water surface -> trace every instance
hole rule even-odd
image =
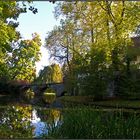
[[[59,109],[55,109],[39,108],[35,108],[30,105],[28,106],[22,106],[16,105],[18,106],[11,106],[1,107],[0,110],[0,138],[36,138],[45,137],[47,138],[48,131],[51,130],[52,127],[57,127],[58,123],[60,124],[61,120],[61,113]]]

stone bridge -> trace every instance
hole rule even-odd
[[[58,97],[64,95],[65,91],[66,92],[64,87],[64,83],[47,83],[43,84],[26,84],[22,85],[21,90],[25,90],[29,89],[29,88],[33,90],[36,96],[40,96],[44,93],[47,88],[51,88],[52,89],[56,92],[56,96]]]

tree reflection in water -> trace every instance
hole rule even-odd
[[[44,127],[42,129],[42,134],[38,136],[40,137],[45,138],[46,138],[46,132],[48,136],[49,133],[53,133],[51,132],[54,131],[57,126],[58,128],[60,124],[61,126],[62,118],[61,111],[57,109],[37,109],[37,116],[41,119],[40,122],[41,124],[41,122],[45,123],[41,125]]]
[[[43,137],[47,137],[48,132],[52,130],[52,128],[56,127],[57,126],[59,121],[60,121],[60,111],[55,109],[35,109],[31,106],[8,106],[6,107],[0,108],[0,138],[24,138]]]

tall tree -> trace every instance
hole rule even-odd
[[[45,83],[58,83],[63,82],[63,76],[62,71],[59,65],[57,64],[54,64],[44,67],[44,69],[40,71],[39,76],[37,79],[38,82]]]
[[[16,20],[20,13],[24,12],[24,10],[18,6],[16,2],[12,1],[0,1],[0,47],[0,57],[1,55],[0,64],[0,77],[5,76],[9,77],[8,71],[8,67],[7,62],[8,64],[8,59],[9,55],[7,54],[11,53],[12,49],[12,45],[11,47],[12,42],[17,41],[19,38],[20,37],[18,32],[16,32],[15,28],[17,27],[17,23],[14,20]],[[12,20],[10,20],[11,18]]]
[[[1,55],[0,64],[0,79],[1,77],[5,77],[8,79],[23,79],[32,80],[35,75],[35,62],[39,60],[40,54],[39,50],[41,45],[39,36],[36,34],[33,35],[33,39],[31,40],[22,40],[22,39],[19,32],[15,30],[18,25],[16,21],[19,15],[26,12],[27,5],[23,2],[24,3],[20,4],[15,1],[5,0],[7,1],[0,1],[0,49],[0,57]],[[36,13],[37,12],[35,8],[33,7],[28,8],[34,13]]]
[[[79,1],[75,2],[63,2],[58,4],[56,8],[55,16],[58,18],[62,16],[64,17],[61,25],[58,31],[57,27],[50,33],[46,39],[46,46],[50,51],[50,52],[54,58],[58,58],[56,57],[65,58],[66,54],[64,52],[68,52],[69,55],[68,66],[72,72],[70,77],[78,77],[78,74],[85,76],[86,75],[90,75],[92,81],[92,83],[106,79],[101,76],[107,71],[114,73],[115,71],[119,71],[124,70],[126,59],[128,46],[133,45],[130,39],[130,35],[135,29],[139,24],[139,20],[138,15],[140,15],[140,9],[139,11],[140,2],[130,2],[122,0],[117,2],[113,1],[109,1],[105,0],[106,1],[84,2]],[[64,51],[62,52],[61,51],[63,47]],[[87,77],[87,82],[90,81]],[[95,84],[94,88],[98,86]],[[73,26],[67,26],[71,24]],[[67,40],[68,44],[65,44]],[[63,57],[59,57],[62,55]],[[74,73],[77,72],[77,74]]]
[[[11,56],[11,58],[9,60],[9,73],[11,73],[11,75],[12,79],[16,79],[19,80],[19,79],[31,81],[36,77],[36,62],[40,60],[41,52],[40,54],[41,40],[38,34],[36,33],[34,33],[31,40],[21,40],[21,41],[17,47],[16,45],[16,49],[13,49]]]

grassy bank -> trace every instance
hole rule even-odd
[[[138,100],[132,100],[116,99],[118,98],[114,99],[107,99],[100,101],[94,101],[94,97],[92,96],[66,96],[62,97],[58,100],[62,100],[61,101],[65,106],[74,105],[72,106],[79,105],[87,105],[100,107],[115,108],[119,108],[134,109],[140,109],[140,101]]]

